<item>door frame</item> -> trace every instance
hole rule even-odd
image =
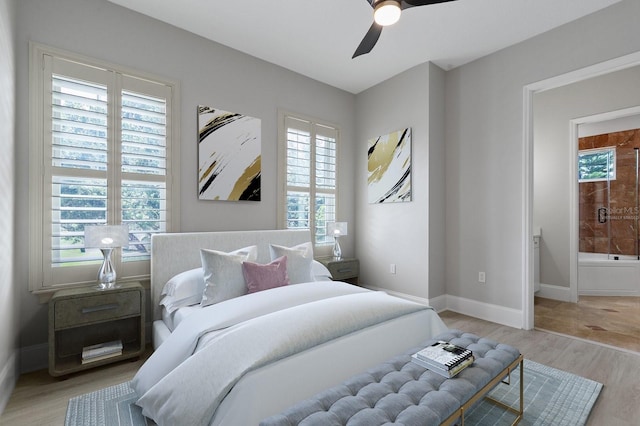
[[[522,273],[522,328],[526,330],[533,329],[534,325],[533,237],[533,144],[534,140],[533,129],[533,99],[535,94],[613,72],[640,65],[640,51],[550,78],[526,85],[523,88],[523,179],[523,225],[524,233],[522,253],[522,263],[524,267]],[[577,257],[578,247],[577,234],[577,198],[575,194],[571,201],[571,218],[575,223],[571,225],[570,234],[573,233],[570,243],[570,252],[574,254],[570,258],[570,284],[571,288],[575,287],[575,297],[577,302]],[[572,143],[577,143],[577,125],[572,126]],[[575,177],[577,165],[572,161],[573,170],[571,177]]]

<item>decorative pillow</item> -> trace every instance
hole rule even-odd
[[[200,303],[205,286],[204,273],[203,269],[200,267],[180,273],[171,278],[165,285],[161,293],[165,297],[160,301],[160,305],[163,305],[168,312],[171,313],[180,307],[189,306]]]
[[[312,273],[313,247],[311,242],[307,242],[290,248],[276,245],[270,243],[270,251],[272,260],[282,256],[287,256],[287,268],[290,284],[295,284],[314,281],[315,279]]]
[[[201,249],[200,252],[204,273],[205,287],[202,295],[201,304],[203,307],[246,294],[247,291],[242,270],[242,263],[246,261],[250,261],[254,262],[257,258],[257,246],[250,246],[227,253],[215,250]]]
[[[289,278],[287,272],[287,257],[283,256],[274,260],[268,264],[260,264],[252,262],[243,262],[242,266],[245,282],[247,287],[248,293],[252,293],[282,286],[289,285]]]

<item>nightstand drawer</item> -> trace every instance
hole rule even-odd
[[[129,291],[125,292],[111,293],[105,292],[98,295],[60,300],[56,302],[54,323],[56,329],[73,326],[122,317],[137,315],[141,315],[141,293],[138,291]]]
[[[359,274],[359,261],[356,259],[349,260],[343,260],[339,261],[329,262],[327,266],[332,275],[333,280],[341,280],[349,278],[357,277]]]

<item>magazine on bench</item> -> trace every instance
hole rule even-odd
[[[474,362],[475,359],[471,350],[466,349],[451,343],[443,341],[439,341],[421,350],[412,356],[413,361],[422,366],[447,377],[452,377]]]

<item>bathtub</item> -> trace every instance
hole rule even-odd
[[[578,254],[578,295],[585,295],[616,296],[640,296],[640,262],[636,256],[628,256],[620,255],[618,260],[614,260],[612,255],[595,253],[581,253]]]

